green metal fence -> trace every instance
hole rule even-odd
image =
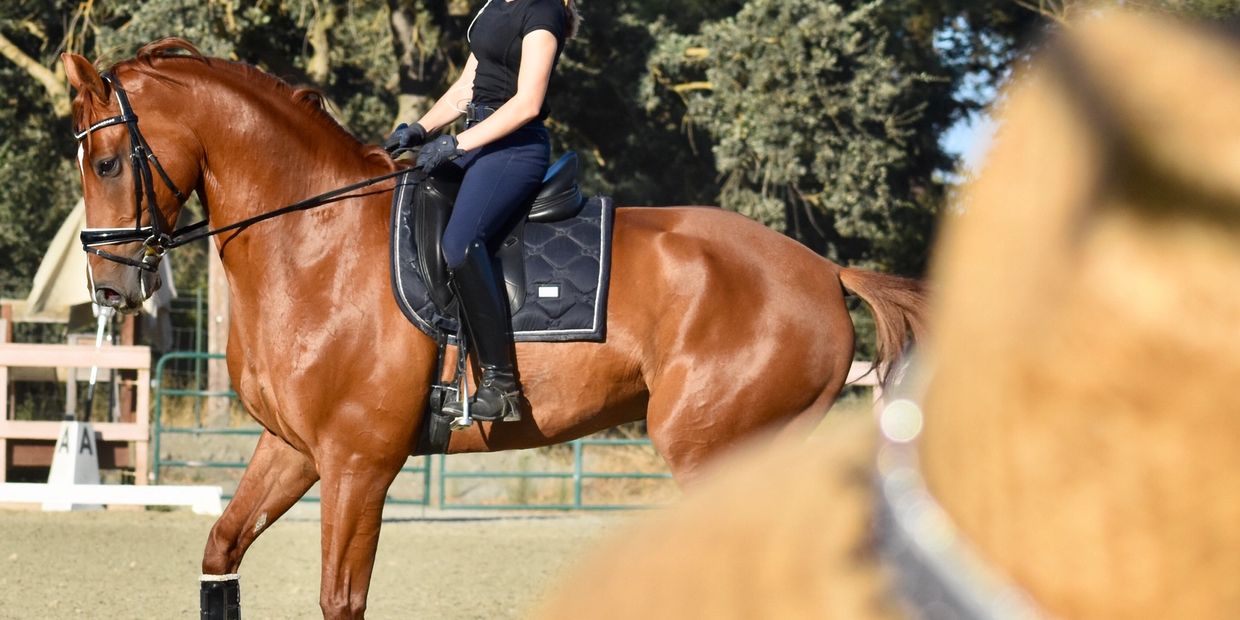
[[[262,427],[208,428],[202,424],[201,407],[195,406],[193,424],[186,426],[169,426],[164,423],[164,402],[167,397],[192,397],[200,400],[211,397],[237,398],[233,390],[214,391],[192,388],[169,388],[164,385],[164,374],[168,364],[177,360],[192,360],[197,367],[199,362],[223,359],[225,355],[191,352],[174,352],[163,355],[157,363],[154,377],[155,387],[152,436],[153,451],[152,482],[158,484],[162,468],[244,469],[249,462],[242,461],[187,460],[163,459],[161,441],[164,435],[221,436],[251,436],[256,438],[263,433]],[[386,502],[390,504],[415,505],[428,506],[431,496],[431,460],[427,456],[416,460],[420,465],[403,467],[400,473],[420,475],[422,479],[422,496],[418,498],[401,498],[388,496]],[[300,502],[318,502],[320,498],[306,495]],[[231,499],[232,495],[226,494],[224,499]]]
[[[599,472],[586,470],[584,454],[589,447],[651,446],[649,439],[582,438],[570,443],[573,454],[571,471],[475,471],[451,470],[445,457],[440,455],[438,466],[438,504],[440,508],[471,510],[611,510],[649,508],[651,504],[635,503],[620,504],[591,502],[586,500],[584,485],[589,480],[612,479],[668,479],[672,476],[666,472]],[[223,359],[224,355],[195,352],[172,352],[161,357],[157,363],[154,375],[153,447],[152,482],[158,484],[164,468],[244,469],[248,462],[238,461],[165,459],[162,453],[162,440],[165,435],[216,436],[260,436],[262,427],[210,428],[203,425],[200,402],[209,397],[237,398],[233,390],[215,391],[201,389],[202,366],[206,361]],[[447,493],[448,481],[455,479],[571,480],[571,501],[540,503],[506,503],[490,504],[450,501]],[[430,505],[432,470],[430,457],[420,457],[418,465],[402,468],[401,473],[421,475],[422,498],[414,499],[387,497],[388,504]],[[164,422],[164,405],[166,398],[187,397],[196,399],[192,423],[188,425],[169,425]],[[165,386],[165,371],[170,363],[181,360],[194,362],[194,387],[188,388]],[[317,502],[318,497],[305,497],[302,501]]]
[[[637,503],[613,504],[587,502],[584,498],[584,482],[593,479],[670,479],[672,474],[665,472],[593,472],[584,470],[584,454],[587,447],[646,446],[652,445],[649,439],[582,438],[572,441],[573,463],[572,471],[563,472],[509,471],[452,471],[447,468],[447,459],[440,455],[439,468],[439,507],[447,509],[485,510],[616,510],[648,508],[651,504]],[[447,495],[448,479],[476,479],[559,480],[572,479],[572,502],[487,504],[449,501]]]

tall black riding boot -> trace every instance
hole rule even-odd
[[[464,263],[452,271],[452,285],[458,297],[461,313],[475,357],[481,369],[481,382],[470,404],[470,417],[485,421],[519,421],[521,393],[516,377],[514,348],[507,300],[501,292],[502,288],[494,273],[490,256],[483,244],[476,242],[467,249]],[[457,416],[464,414],[460,401],[453,401],[445,404],[444,411]]]

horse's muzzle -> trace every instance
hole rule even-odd
[[[124,268],[117,270],[115,279],[97,279],[94,284],[93,301],[100,306],[113,308],[119,312],[129,314],[137,313],[141,309],[142,303],[152,295],[162,284],[158,271],[150,272],[135,268]]]

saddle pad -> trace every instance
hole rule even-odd
[[[519,341],[600,341],[604,339],[614,207],[611,197],[597,196],[589,199],[578,216],[559,222],[525,224],[524,241],[526,295],[524,304],[513,316],[514,340]],[[408,319],[419,329],[432,337],[453,340],[458,330],[457,317],[444,315],[431,299],[420,270],[414,245],[412,206],[416,185],[407,174],[399,177],[393,200],[391,235],[391,276],[396,303]]]

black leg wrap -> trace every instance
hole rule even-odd
[[[201,620],[241,620],[239,580],[238,575],[232,575],[204,575],[200,580],[200,613]]]

